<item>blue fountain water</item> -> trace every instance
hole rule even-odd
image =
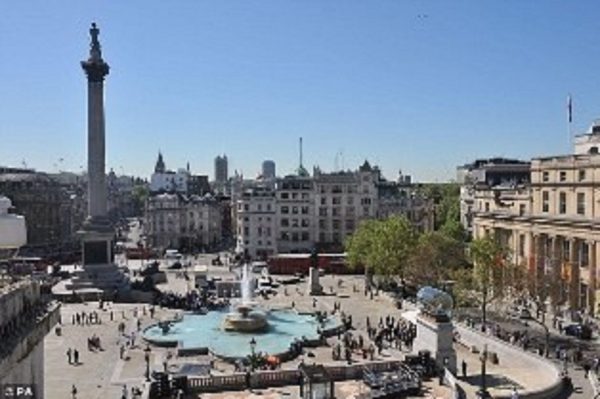
[[[250,341],[253,337],[256,342],[256,351],[271,354],[278,354],[287,351],[290,345],[296,338],[300,339],[304,336],[308,339],[318,339],[318,331],[319,324],[313,316],[298,314],[292,310],[277,310],[266,313],[269,326],[268,330],[258,333],[243,333],[221,330],[222,319],[228,312],[213,311],[205,315],[185,314],[182,320],[173,324],[168,334],[164,335],[158,326],[152,326],[143,333],[149,340],[159,342],[178,341],[182,343],[183,348],[208,347],[216,354],[227,357],[243,357],[250,354]],[[327,329],[335,327],[339,322],[334,318],[327,318],[323,327]]]

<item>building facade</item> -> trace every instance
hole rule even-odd
[[[276,178],[276,165],[274,161],[270,160],[264,160],[262,164],[262,171],[261,175],[263,179],[267,180],[271,180]]]
[[[223,184],[227,183],[228,177],[228,160],[226,155],[220,156],[220,155],[215,158],[214,163],[214,179],[216,183]]]
[[[600,237],[600,184],[600,156],[590,143],[600,142],[600,126],[594,124],[588,133],[576,138],[574,155],[537,158],[531,161],[531,186],[508,192],[497,193],[492,190],[479,193],[473,218],[474,234],[477,238],[492,233],[510,248],[514,263],[527,269],[530,292],[541,300],[548,300],[553,307],[574,310],[583,310],[591,314],[599,312],[598,278],[600,270],[597,266]]]
[[[401,175],[396,183],[383,179],[378,168],[366,162],[356,170],[325,173],[314,167],[312,178],[301,165],[296,174],[277,179],[274,189],[263,181],[247,184],[241,194],[236,196],[236,205],[234,209],[238,252],[261,258],[276,253],[310,253],[315,247],[322,252],[343,252],[345,239],[356,230],[361,221],[376,218],[385,218],[398,214],[406,216],[420,232],[433,230],[434,210],[432,201],[423,198],[407,177]]]
[[[46,256],[58,253],[65,247],[69,247],[78,241],[75,236],[77,223],[71,221],[71,211],[70,196],[61,188],[60,184],[46,174],[25,169],[19,170],[13,169],[11,173],[0,174],[0,194],[10,198],[17,214],[23,215],[28,222],[27,237],[27,245],[24,249],[28,254]]]
[[[461,185],[460,192],[460,220],[467,233],[471,235],[473,232],[473,218],[475,203],[475,199],[478,191],[485,191],[489,189],[499,192],[505,189],[511,191],[519,187],[528,186],[530,179],[530,163],[514,159],[498,158],[491,158],[489,159],[479,159],[471,163],[463,165],[457,168],[457,182]]]
[[[209,194],[202,196],[164,193],[149,197],[146,203],[144,228],[148,243],[154,248],[161,250],[172,248],[188,252],[192,251],[209,250],[218,246],[222,238],[222,210],[216,198]]]
[[[237,233],[236,252],[249,256],[256,259],[262,259],[277,253],[278,232],[277,215],[277,204],[275,191],[268,187],[261,187],[260,186],[247,189],[236,202],[237,212],[237,224],[236,222]]]

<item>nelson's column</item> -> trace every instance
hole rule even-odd
[[[88,214],[82,229],[79,233],[82,240],[82,259],[83,269],[74,273],[74,277],[63,287],[71,294],[76,293],[80,296],[95,298],[99,296],[106,297],[111,297],[126,290],[128,286],[126,279],[114,262],[113,241],[115,233],[114,228],[107,215],[107,191],[105,175],[105,128],[103,94],[104,78],[109,72],[109,66],[102,58],[101,47],[98,40],[99,30],[93,22],[90,31],[91,40],[89,60],[82,61],[81,65],[87,76],[88,88]]]

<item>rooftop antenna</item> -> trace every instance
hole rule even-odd
[[[300,137],[299,140],[299,165],[302,169],[303,163],[303,146],[302,137]]]

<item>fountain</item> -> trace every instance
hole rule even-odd
[[[290,351],[290,347],[296,342],[304,340],[318,340],[322,331],[336,331],[340,326],[339,320],[334,317],[317,319],[313,314],[298,314],[296,310],[288,308],[263,311],[252,300],[252,283],[248,266],[244,266],[240,286],[241,299],[229,312],[216,310],[205,314],[185,313],[181,319],[172,321],[166,330],[163,325],[155,324],[145,329],[142,335],[146,341],[159,346],[177,346],[185,350],[208,349],[211,353],[224,359],[238,359],[253,354],[249,344],[251,336],[256,341],[255,353],[262,353],[277,356],[283,356]]]
[[[249,274],[248,264],[244,264],[242,271],[242,279],[240,280],[241,298],[241,302],[234,306],[234,310],[225,316],[222,324],[222,328],[227,331],[250,332],[260,331],[266,329],[268,325],[266,316],[264,312],[257,310],[255,304],[251,301],[252,295],[252,279]]]

